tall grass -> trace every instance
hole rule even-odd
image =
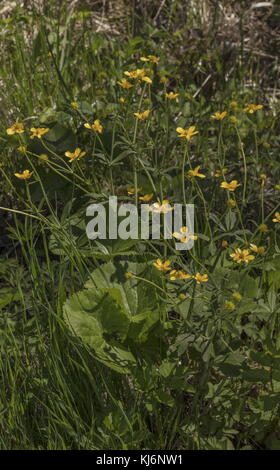
[[[279,166],[277,162],[277,103],[247,80],[249,72],[258,84],[258,64],[244,62],[243,25],[236,45],[227,44],[223,36],[224,49],[218,49],[222,12],[228,2],[190,2],[185,12],[181,2],[159,2],[151,12],[146,2],[132,2],[129,16],[123,15],[126,6],[119,2],[119,12],[114,25],[110,24],[110,9],[98,17],[100,32],[90,9],[79,3],[68,8],[51,5],[48,13],[36,4],[24,9],[17,7],[8,17],[1,20],[0,104],[1,192],[1,254],[0,277],[3,286],[0,291],[0,449],[201,449],[279,448],[279,372],[276,359],[279,351],[279,235],[270,220],[279,207]],[[96,246],[85,237],[84,213],[88,204],[114,193],[125,200],[127,186],[145,187],[161,201],[170,195],[172,201],[185,200],[196,204],[196,225],[199,239],[193,251],[186,257],[177,256],[171,242],[141,245],[134,257],[149,265],[157,257],[170,258],[178,268],[209,274],[210,288],[197,285],[171,284],[163,277],[158,282],[158,300],[166,303],[161,312],[161,334],[176,340],[166,355],[143,369],[143,377],[118,373],[98,360],[96,353],[68,329],[62,308],[69,297],[82,289],[95,270],[109,259],[111,246],[106,246],[107,258],[97,257]],[[116,84],[126,70],[133,70],[139,55],[158,54],[162,63],[152,85],[144,85],[140,94],[120,89]],[[6,129],[15,121],[23,122],[27,128],[39,125],[61,126],[69,130],[65,140],[60,127],[54,144],[47,141],[31,143],[27,153],[16,149],[25,142],[21,135],[7,138]],[[234,248],[252,243],[267,246],[267,259],[258,258],[253,268],[234,269],[228,253],[220,248],[225,237]],[[243,119],[242,124],[211,121],[211,113],[227,108],[229,114],[236,115],[229,103],[237,100],[240,111],[249,103],[263,103],[266,110]],[[198,125],[199,133],[193,145],[179,145],[175,127],[193,125]],[[220,189],[225,167],[243,185],[236,197]],[[87,162],[76,166],[65,164],[64,152],[80,146],[88,151]],[[201,163],[212,179],[208,185],[203,179],[185,179],[185,173]],[[101,119],[105,129],[104,136],[84,133],[83,122]],[[168,302],[168,294],[174,305],[178,294],[191,296],[185,318],[179,315],[178,304],[173,309]],[[241,291],[245,303],[233,313],[225,306],[236,289]],[[132,114],[152,108],[152,124],[139,123]],[[34,172],[34,180],[18,181],[13,174],[27,166]],[[179,97],[174,103],[163,99],[164,92],[178,90]],[[157,371],[163,365],[177,372],[164,371],[172,386]],[[227,368],[218,368],[223,356],[232,358]],[[260,224],[270,225],[268,234],[257,231]],[[240,373],[242,360],[250,365],[251,370]],[[170,78],[167,86],[158,82],[166,74]],[[259,184],[261,173],[268,173],[264,185]],[[263,376],[254,376],[254,370],[262,368]],[[119,259],[130,260],[130,255],[119,254]],[[49,161],[40,159],[40,154],[48,154]],[[122,95],[126,100],[122,107],[118,100]],[[222,179],[215,180],[214,173],[219,171]],[[208,26],[209,38],[202,34]],[[236,207],[226,202],[235,199]]]

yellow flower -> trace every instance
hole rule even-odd
[[[238,302],[242,299],[242,297],[240,293],[239,292],[235,292],[231,294],[232,298]]]
[[[170,260],[164,261],[158,258],[153,264],[154,267],[160,271],[170,271],[171,269],[170,264],[171,266],[171,262]]]
[[[237,180],[233,180],[229,183],[225,182],[222,182],[220,185],[220,187],[228,190],[229,191],[235,191],[236,188],[242,185],[240,184],[238,184]]]
[[[180,232],[175,232],[171,235],[175,238],[179,239],[181,243],[186,243],[190,240],[197,240],[198,237],[189,233],[189,231],[188,227],[184,226],[180,228]]]
[[[275,218],[271,220],[275,223],[280,223],[280,213],[278,212],[275,213]]]
[[[244,109],[244,112],[252,114],[253,113],[258,110],[263,108],[263,105],[260,105],[251,104],[247,105]]]
[[[228,245],[228,241],[224,240],[221,242],[221,246],[224,248],[226,248]]]
[[[184,138],[188,141],[190,141],[195,134],[198,134],[198,131],[195,131],[196,127],[197,126],[191,126],[187,129],[184,129],[180,127],[176,128],[176,130],[179,134],[178,137],[180,137]]]
[[[235,305],[232,301],[226,301],[225,304],[225,309],[228,310],[232,311],[235,310],[236,306]]]
[[[127,189],[128,195],[133,195],[137,193],[143,189],[141,188],[129,188]]]
[[[232,101],[228,104],[230,105],[228,106],[234,110],[238,107],[238,102],[236,101]]]
[[[121,97],[117,100],[121,103],[124,103],[125,102],[125,98]]]
[[[260,224],[259,227],[258,226],[260,232],[268,232],[268,226],[265,224]]]
[[[30,170],[25,170],[21,173],[15,173],[14,175],[18,178],[23,180],[28,179],[32,176],[33,172],[30,172]]]
[[[90,129],[97,132],[101,134],[103,130],[103,126],[101,124],[99,119],[95,120],[93,124],[85,123],[84,126],[85,128]]]
[[[234,124],[234,123],[238,122],[238,121],[237,117],[232,115],[232,116],[229,117],[230,122]]]
[[[138,119],[143,120],[147,119],[148,118],[151,111],[150,110],[146,110],[142,113],[134,113],[134,117],[135,115]]]
[[[147,76],[145,76],[141,78],[141,80],[147,82],[148,83],[152,83],[152,80]]]
[[[215,176],[216,177],[220,177],[226,174],[227,172],[228,174],[228,168],[224,168],[220,170],[218,170],[216,171]]]
[[[120,81],[117,81],[117,84],[121,86],[121,87],[125,89],[129,89],[129,88],[133,87],[133,84],[131,83],[127,80],[125,78],[121,78]]]
[[[150,194],[147,194],[143,196],[139,197],[139,201],[140,200],[144,202],[149,202],[153,197],[153,193],[148,193]]]
[[[79,107],[77,102],[71,102],[71,107],[76,110],[79,108],[77,107]]]
[[[250,243],[250,249],[251,251],[261,255],[264,255],[265,251],[265,247],[262,246],[258,247],[257,245]]]
[[[19,122],[15,122],[10,128],[6,129],[6,133],[9,135],[18,134],[20,134],[24,132],[24,124]]]
[[[204,283],[208,282],[208,275],[206,274],[200,274],[199,272],[194,275],[196,276],[193,276],[193,280],[194,278],[198,284]]]
[[[49,131],[49,128],[34,128],[34,127],[29,130],[33,133],[32,134],[30,137],[32,139],[36,137],[40,139],[41,139],[43,135]]]
[[[275,185],[275,190],[280,191],[280,185],[278,184]]]
[[[180,293],[178,296],[178,297],[180,300],[184,300],[189,296],[183,293]]]
[[[150,206],[149,210],[155,213],[162,213],[164,214],[174,209],[169,205],[169,201],[167,200],[163,200],[162,203],[157,203],[159,202],[154,203]]]
[[[21,145],[23,146],[20,146],[16,149],[20,152],[25,153],[27,150],[27,146]]]
[[[70,159],[70,163],[71,163],[75,160],[79,160],[87,153],[83,151],[79,148],[76,148],[74,152],[68,152],[70,151],[65,152],[65,156],[66,156]]]
[[[136,79],[147,82],[148,83],[152,83],[152,80],[146,75],[151,72],[149,71],[151,70],[139,69],[135,69],[137,70],[129,71],[131,72],[127,71],[123,73],[132,79]]]
[[[149,62],[157,64],[159,63],[159,57],[153,55],[149,55],[146,57],[140,57],[140,60],[144,62]]]
[[[199,171],[201,167],[202,166],[198,166],[193,170],[188,170],[187,175],[190,177],[195,177],[204,178],[207,176],[201,173],[199,173]]]
[[[236,201],[232,199],[229,199],[227,202],[228,207],[232,208],[236,207]]]
[[[267,175],[266,174],[262,174],[260,176],[261,184],[262,188],[265,184],[267,179]]]
[[[125,278],[128,279],[135,277],[136,276],[132,273],[130,272],[126,272],[128,273],[125,273]]]
[[[218,120],[223,120],[227,115],[228,114],[227,111],[222,112],[218,112],[218,111],[216,112],[212,115],[211,116],[213,119]]]
[[[47,154],[40,154],[39,157],[40,159],[45,161],[48,160],[49,160],[49,158]]]
[[[160,83],[165,84],[168,82],[168,78],[164,76],[162,76],[159,81]]]
[[[191,276],[183,271],[181,270],[173,270],[169,273],[170,279],[170,280],[185,279],[191,278]]]
[[[251,260],[255,259],[255,256],[251,255],[250,256],[250,252],[248,249],[242,250],[240,248],[236,248],[238,249],[235,249],[235,253],[231,254],[230,255],[231,258],[238,263],[244,262],[247,263]]]
[[[165,94],[165,98],[171,100],[176,99],[177,96],[179,96],[179,93],[175,93],[171,91],[172,92],[166,93]]]

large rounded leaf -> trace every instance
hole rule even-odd
[[[97,359],[106,365],[119,372],[127,373],[130,368],[136,365],[136,360],[129,350],[124,348],[121,343],[125,340],[129,327],[129,318],[123,305],[120,293],[117,289],[86,289],[75,294],[66,301],[63,311],[65,321],[78,336],[95,351]]]

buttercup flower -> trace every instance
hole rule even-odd
[[[221,242],[221,246],[224,248],[228,247],[228,241],[224,240]]]
[[[47,133],[49,130],[49,128],[34,128],[34,127],[29,130],[33,133],[32,134],[30,137],[32,139],[36,137],[40,139],[41,139],[43,135]]]
[[[170,206],[168,200],[163,200],[162,203],[158,203],[158,202],[152,204],[152,206],[150,206],[149,210],[155,213],[163,213],[163,214],[171,211],[172,209],[173,211],[173,207]]]
[[[216,171],[215,176],[216,178],[217,176],[217,178],[222,176],[226,174],[227,172],[228,174],[228,168],[224,168],[220,170],[218,170]]]
[[[268,232],[268,226],[265,224],[260,224],[258,228],[260,232]]]
[[[276,184],[275,186],[275,190],[280,191],[280,184]]]
[[[19,152],[24,153],[27,151],[27,146],[21,145],[23,146],[19,146],[17,149]]]
[[[139,201],[140,200],[144,202],[149,202],[153,197],[153,193],[148,193],[150,194],[147,194],[143,196],[139,197]]]
[[[188,294],[180,293],[178,296],[179,299],[181,300],[185,300],[188,296]]]
[[[129,82],[129,81],[124,78],[121,78],[118,82],[117,80],[117,84],[121,86],[121,87],[125,89],[129,89],[129,88],[133,87],[133,84]]]
[[[253,113],[258,110],[263,108],[263,105],[260,105],[251,104],[247,105],[244,109],[244,112],[252,114]]]
[[[144,120],[148,118],[151,111],[150,110],[146,110],[142,113],[137,113],[139,112],[133,113],[135,117],[136,116],[138,119],[143,120]]]
[[[261,255],[264,255],[265,251],[265,247],[262,246],[258,247],[257,245],[250,243],[250,249],[251,251]]]
[[[271,220],[275,223],[280,223],[280,213],[278,212],[275,213],[275,218]]]
[[[133,195],[137,193],[143,189],[141,188],[129,188],[127,189],[128,195]]]
[[[232,116],[229,117],[230,122],[234,124],[238,121],[237,117],[232,115]]]
[[[220,185],[220,187],[228,190],[229,191],[235,191],[236,188],[242,185],[237,183],[239,182],[236,180],[232,180],[230,183],[224,182],[223,181]]]
[[[194,275],[196,276],[193,276],[193,280],[194,278],[198,284],[200,284],[208,282],[208,275],[206,274],[200,274],[199,272]]]
[[[127,71],[123,73],[132,79],[137,79],[141,81],[144,81],[148,83],[152,83],[152,81],[148,75],[146,74],[150,73],[150,70],[141,69],[137,69],[133,71]]]
[[[154,267],[160,271],[170,271],[171,269],[170,264],[171,266],[171,262],[170,260],[164,261],[158,258],[153,264]]]
[[[128,279],[135,277],[136,276],[132,273],[130,272],[126,272],[128,273],[125,273],[125,278]]]
[[[77,107],[79,107],[77,102],[71,102],[71,107],[76,110],[79,108]]]
[[[98,119],[94,121],[93,124],[85,123],[84,126],[85,128],[90,129],[97,132],[101,134],[103,130],[103,126],[101,125],[100,120],[99,121]]]
[[[75,160],[80,160],[86,153],[86,152],[81,150],[80,148],[76,148],[74,152],[68,152],[70,151],[65,152],[65,156],[66,156],[70,159],[70,163],[71,163]]]
[[[118,99],[119,102],[123,104],[125,102],[125,98],[121,97]]]
[[[40,154],[39,157],[40,159],[45,161],[48,160],[49,160],[49,158],[47,154]]]
[[[141,78],[141,80],[147,82],[148,83],[152,83],[152,81],[150,77],[146,76],[145,76]]]
[[[225,309],[228,310],[232,311],[235,310],[236,306],[235,305],[232,301],[226,301],[225,304]]]
[[[240,301],[242,297],[240,293],[238,292],[233,292],[235,293],[231,293],[233,294],[231,295],[234,300],[238,302]]]
[[[218,120],[223,120],[227,115],[228,114],[227,111],[222,112],[218,112],[218,111],[216,112],[212,115],[211,116],[213,119]]]
[[[146,57],[140,57],[140,60],[144,62],[149,62],[157,64],[159,63],[159,57],[153,55],[149,55]]]
[[[238,102],[236,101],[232,101],[228,104],[230,105],[228,106],[234,110],[238,107]]]
[[[6,133],[9,135],[18,134],[20,134],[24,132],[24,124],[19,122],[15,122],[10,128],[6,129]]]
[[[178,137],[180,137],[184,138],[188,141],[192,141],[191,140],[194,135],[199,133],[200,132],[196,131],[195,132],[196,126],[191,126],[187,129],[184,129],[180,127],[176,128],[176,130],[179,134]]]
[[[229,208],[233,208],[236,207],[236,201],[233,199],[229,199],[227,202],[227,204]]]
[[[260,177],[261,182],[261,186],[264,186],[267,181],[267,175],[265,174],[261,174]]]
[[[187,176],[191,177],[195,177],[204,178],[207,176],[201,173],[199,173],[199,171],[201,167],[202,166],[198,166],[193,170],[188,170],[187,175]]]
[[[172,92],[166,93],[165,94],[165,98],[171,100],[175,99],[178,95],[179,97],[179,93],[175,93],[171,91]]]
[[[185,279],[191,278],[191,276],[183,271],[181,270],[173,270],[169,272],[170,280]]]
[[[21,173],[15,173],[14,175],[18,178],[23,180],[31,178],[31,177],[33,173],[29,170],[25,170]]]
[[[239,264],[239,263],[243,262],[247,263],[252,260],[256,258],[254,257],[256,256],[250,255],[250,251],[248,249],[242,250],[240,248],[236,248],[238,249],[235,249],[235,253],[230,254],[230,257]]]
[[[165,84],[168,82],[168,78],[164,76],[162,76],[159,81],[160,83]]]
[[[175,238],[179,239],[181,243],[186,243],[190,240],[197,240],[198,237],[195,235],[190,234],[189,231],[188,227],[184,226],[180,228],[180,232],[175,232],[171,235]]]

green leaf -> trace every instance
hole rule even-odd
[[[162,302],[157,295],[157,289],[150,284],[144,281],[132,278],[126,279],[125,275],[127,272],[131,272],[148,280],[153,280],[153,282],[159,282],[159,277],[158,273],[155,269],[147,267],[145,264],[122,261],[113,263],[111,262],[104,264],[95,270],[91,275],[90,280],[84,285],[88,288],[110,288],[114,287],[120,290],[125,307],[131,316],[136,315],[144,311],[156,309]]]
[[[3,288],[1,289],[0,290],[0,309],[4,308],[5,307],[14,301],[20,300],[21,297],[19,292],[13,289],[9,288]]]
[[[121,345],[121,341],[123,341],[127,334],[129,326],[129,318],[125,310],[120,293],[117,289],[86,289],[75,294],[66,301],[63,308],[64,318],[69,327],[87,344],[95,351],[97,359],[109,367],[119,372],[128,373],[129,368],[136,365],[135,357]],[[111,342],[106,335],[115,335]]]
[[[269,382],[270,378],[270,374],[268,370],[257,368],[259,369],[252,369],[244,370],[243,373],[243,377],[246,381],[255,383],[258,382],[266,383]]]

